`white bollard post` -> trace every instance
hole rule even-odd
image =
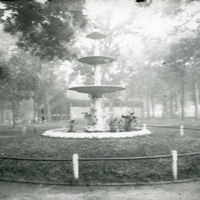
[[[182,124],[180,127],[180,133],[182,137],[184,134],[184,126]]]
[[[178,157],[177,150],[173,150],[171,151],[172,157],[172,172],[174,180],[177,180],[178,169],[177,165]]]
[[[143,129],[145,130],[147,126],[147,124],[143,124]]]
[[[78,154],[73,154],[72,158],[73,168],[73,174],[75,179],[78,179],[79,177],[79,164],[78,160],[79,158]]]

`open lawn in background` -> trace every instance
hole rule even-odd
[[[80,158],[112,158],[149,156],[164,155],[170,155],[172,150],[177,150],[178,154],[182,154],[195,152],[199,152],[200,142],[200,130],[184,130],[184,136],[181,136],[179,128],[150,127],[154,125],[173,125],[178,127],[181,123],[186,127],[198,129],[200,123],[194,120],[190,119],[183,123],[182,121],[167,119],[154,119],[150,120],[141,120],[140,124],[146,123],[152,133],[151,135],[140,136],[129,138],[85,139],[71,139],[53,138],[42,136],[42,132],[47,129],[62,127],[64,123],[37,125],[29,125],[28,130],[26,134],[22,134],[21,130],[21,126],[16,127],[14,133],[11,128],[5,127],[1,127],[0,136],[0,157],[30,158],[71,159],[74,153],[78,153]],[[171,158],[162,158],[158,159],[138,160],[87,161],[83,161],[79,163],[80,176],[79,183],[88,184],[92,183],[135,182],[164,181],[173,180],[171,166]],[[72,161],[39,161],[1,160],[0,165],[0,178],[12,180],[25,180],[60,183],[73,183]],[[200,155],[186,157],[180,157],[178,160],[178,179],[184,179],[200,177]]]

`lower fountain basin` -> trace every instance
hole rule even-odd
[[[61,129],[55,129],[49,130],[43,133],[43,136],[55,137],[62,138],[122,138],[131,137],[147,135],[151,134],[151,132],[147,129],[145,128],[134,131],[126,132],[88,132],[68,132],[64,131]]]
[[[87,86],[78,86],[69,88],[69,90],[77,91],[77,92],[90,94],[91,96],[96,97],[100,97],[104,94],[107,93],[118,92],[116,91],[124,90],[125,88],[121,86],[104,85],[98,85],[100,86],[94,85],[89,85]]]

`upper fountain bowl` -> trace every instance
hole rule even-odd
[[[86,36],[88,38],[98,40],[98,39],[102,39],[106,37],[107,36],[99,31],[95,31],[91,33]]]
[[[78,58],[79,62],[80,62],[92,65],[98,65],[110,63],[114,61],[115,59],[115,58],[108,56],[86,56],[88,57],[83,57],[79,59]]]
[[[105,85],[88,85],[84,86],[78,86],[69,88],[69,90],[73,90],[81,93],[85,93],[89,94],[93,97],[100,98],[103,94],[108,93],[116,92],[122,90],[126,89],[125,88],[121,86]]]

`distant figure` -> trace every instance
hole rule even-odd
[[[74,127],[74,124],[75,120],[70,120],[69,123],[69,128],[68,132],[74,132],[74,129],[73,131]]]
[[[23,135],[25,135],[27,131],[27,127],[25,125],[24,128],[23,126],[21,130]]]
[[[41,121],[43,124],[45,120],[44,116],[41,116]]]
[[[44,123],[45,121],[44,113],[44,109],[42,109],[41,112],[41,122]]]

